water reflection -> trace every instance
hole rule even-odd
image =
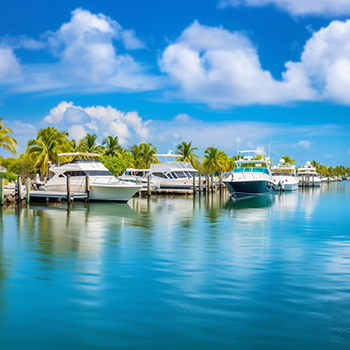
[[[0,337],[5,344],[20,338],[24,341],[42,339],[45,345],[55,337],[54,349],[68,348],[63,340],[77,348],[119,347],[130,348],[174,348],[226,348],[260,348],[263,342],[267,348],[284,348],[290,338],[290,334],[296,334],[299,340],[289,348],[307,348],[313,329],[317,331],[313,339],[322,339],[331,348],[332,334],[345,343],[349,317],[349,241],[348,223],[344,219],[349,202],[339,186],[282,193],[243,200],[234,200],[225,192],[201,196],[134,198],[127,204],[97,203],[76,203],[68,209],[64,203],[0,209]],[[160,340],[159,333],[166,334],[166,339]],[[250,337],[252,328],[256,337]]]

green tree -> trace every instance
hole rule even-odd
[[[97,137],[97,135],[96,134],[92,135],[88,133],[87,133],[85,137],[79,141],[79,150],[80,152],[93,153],[102,153],[104,149],[104,147],[100,145],[98,145],[96,141]]]
[[[122,148],[119,144],[118,136],[115,136],[114,138],[111,136],[106,137],[108,138],[103,139],[102,144],[105,148],[104,155],[107,155],[112,157],[113,158],[115,156],[119,156],[119,152],[123,151],[122,150]]]
[[[65,152],[70,150],[69,142],[67,138],[69,134],[65,132],[61,132],[53,127],[48,127],[38,131],[36,139],[31,139],[28,141],[26,153],[30,160],[34,160],[34,167],[40,167],[41,171],[41,174],[46,173],[46,178],[48,178],[48,166],[49,162],[56,163],[58,159],[57,155],[62,152]]]
[[[157,148],[155,148],[151,143],[145,144],[147,143],[141,143],[139,147],[140,147],[139,158],[141,159],[142,165],[144,165],[146,169],[149,169],[151,163],[155,161],[156,159],[155,155],[157,152]]]
[[[217,148],[210,146],[212,147],[208,147],[205,151],[203,165],[206,170],[211,174],[211,185],[213,189],[213,184],[214,172],[219,172],[222,168],[223,163],[222,158],[222,154],[220,157],[220,152]]]
[[[296,161],[295,159],[292,159],[292,157],[287,155],[283,156],[280,158],[284,160],[286,165],[295,165]]]
[[[122,173],[122,171],[126,169],[127,167],[127,163],[126,159],[119,157],[102,156],[101,159],[101,161],[112,174],[117,177],[118,176]]]
[[[177,146],[177,150],[175,153],[181,156],[176,160],[187,162],[190,162],[193,167],[195,167],[199,161],[199,157],[198,155],[194,153],[197,149],[196,147],[190,147],[192,146],[192,142],[187,143],[184,141],[179,145]]]
[[[136,145],[136,144],[134,145],[129,147],[129,154],[131,155],[130,162],[129,161],[130,166],[137,169],[141,168],[141,164],[142,160],[140,156],[141,149],[141,145]]]
[[[22,178],[25,178],[29,176],[34,174],[36,169],[35,164],[34,166],[35,161],[29,158],[27,154],[20,154],[18,157],[14,158],[10,157],[4,160],[4,165],[7,170],[15,174],[21,174]]]
[[[8,135],[13,135],[13,134],[10,128],[4,128],[4,123],[2,122],[3,118],[0,118],[0,147],[9,152],[12,154],[17,154],[17,152],[16,148],[18,144],[17,140],[10,136]]]

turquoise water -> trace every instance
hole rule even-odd
[[[170,197],[134,198],[127,204],[90,203],[88,207],[78,202],[68,211],[65,204],[33,205],[29,207],[0,209],[0,349],[9,349],[274,349],[350,349],[350,181],[297,192],[264,196],[235,202],[226,193],[199,197]]]

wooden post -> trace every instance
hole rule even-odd
[[[4,204],[4,177],[0,177],[0,205],[3,206]]]
[[[315,175],[313,175],[312,178],[312,186],[315,187],[314,178],[315,180]]]
[[[196,195],[196,177],[194,172],[192,173],[193,183],[193,195]]]
[[[71,180],[70,175],[67,175],[67,200],[69,206],[71,203]]]
[[[199,195],[201,195],[201,189],[202,191],[201,184],[201,173],[198,173],[199,177]]]
[[[303,174],[302,177],[302,187],[306,186],[305,185],[305,174]]]
[[[29,203],[30,201],[30,179],[31,178],[27,177],[26,182],[26,202]]]
[[[214,191],[214,185],[213,181],[214,177],[214,173],[212,173],[211,176],[211,188],[212,194]]]
[[[21,186],[22,188],[21,180],[21,176],[22,175],[18,174],[17,181],[17,203],[20,204],[21,202],[22,197],[21,194]]]
[[[85,183],[85,192],[87,195],[86,199],[84,200],[87,202],[89,202],[90,188],[89,176],[90,175],[86,174]]]
[[[147,180],[147,195],[150,196],[151,196],[151,188],[150,183],[151,177],[152,176],[148,175]]]
[[[206,178],[206,184],[207,186],[206,193],[209,193],[210,191],[210,186],[209,175],[207,175]]]

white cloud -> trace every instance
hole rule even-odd
[[[310,40],[306,43],[301,59],[301,69],[306,72],[324,98],[331,99],[346,104],[350,104],[350,19],[345,22],[337,21],[331,22],[329,26],[325,28],[321,28],[318,32],[314,32]]]
[[[221,27],[208,27],[195,22],[186,29],[176,41],[165,49],[159,62],[162,71],[168,74],[177,88],[176,97],[183,98],[189,101],[199,101],[215,107],[235,105],[262,104],[281,104],[294,101],[330,100],[343,104],[350,104],[350,19],[344,22],[334,20],[325,28],[313,33],[311,38],[306,43],[299,62],[286,62],[281,81],[275,80],[270,73],[261,67],[257,52],[247,37],[241,33],[228,31]]]
[[[287,70],[283,75],[282,81],[276,81],[268,71],[263,70],[260,64],[258,54],[248,38],[239,32],[230,32],[221,27],[211,27],[203,26],[196,21],[185,30],[175,43],[170,45],[165,49],[159,62],[161,70],[169,75],[175,85],[179,87],[179,96],[185,96],[190,100],[202,101],[211,105],[230,104],[246,105],[254,103],[267,104],[283,103],[290,101],[313,100],[317,98],[317,94],[311,87],[306,73],[299,64],[290,62],[286,64]]]
[[[7,36],[2,39],[2,45],[10,48],[15,49],[23,48],[31,50],[37,50],[44,49],[46,46],[44,42],[42,41],[38,41],[34,39],[30,38],[25,35],[19,35],[21,36],[13,37]]]
[[[70,139],[75,139],[78,143],[78,139],[79,140],[85,137],[86,133],[87,133],[85,129],[84,125],[73,125],[68,129]]]
[[[307,150],[311,148],[310,147],[312,143],[310,140],[302,140],[300,141],[296,144],[292,146],[295,148],[298,146],[302,148],[307,149]]]
[[[150,130],[148,126],[150,120],[145,121],[134,111],[125,113],[110,106],[94,106],[84,108],[80,106],[74,106],[72,102],[63,101],[51,110],[49,115],[44,118],[44,122],[58,124],[62,127],[68,128],[73,138],[79,138],[87,132],[94,133],[98,132],[102,135],[109,135],[118,136],[121,144],[125,144],[139,140],[147,140],[150,136]],[[87,127],[91,131],[86,131]]]
[[[350,2],[347,0],[220,0],[219,5],[220,8],[224,8],[228,6],[243,6],[258,7],[274,5],[278,8],[286,11],[293,15],[308,15],[312,14],[328,16],[333,15],[343,15],[350,14]]]
[[[11,48],[1,47],[0,48],[0,80],[5,80],[3,79],[9,78],[16,77],[20,75],[22,70],[21,69],[20,65]]]
[[[18,48],[23,47],[31,49],[46,48],[60,60],[56,63],[23,64],[22,67],[24,83],[18,84],[13,84],[12,92],[55,91],[77,91],[85,93],[99,91],[144,91],[156,89],[162,84],[163,78],[151,76],[130,54],[118,54],[114,44],[114,40],[122,40],[127,48],[140,48],[144,44],[136,38],[134,30],[122,29],[118,22],[102,14],[95,14],[79,8],[72,12],[71,20],[63,24],[56,32],[47,32],[43,37],[44,43],[23,36],[15,38],[4,38],[2,46]],[[12,72],[2,66],[19,70],[20,65],[12,50],[8,48],[0,52],[0,72]]]
[[[247,142],[247,147],[248,145],[249,149],[253,149],[254,147],[253,141],[251,140]]]
[[[130,50],[135,49],[142,49],[146,48],[146,46],[144,42],[142,42],[136,37],[135,33],[136,32],[132,29],[128,30],[123,30],[121,33],[121,35],[125,48]]]
[[[260,152],[258,153],[261,154],[266,154],[265,149],[265,147],[263,146],[257,146],[256,151]]]
[[[184,113],[180,113],[174,117],[174,120],[177,122],[182,123],[186,123],[190,122],[191,119],[188,114]]]
[[[50,123],[58,123],[62,121],[63,119],[64,114],[67,109],[73,107],[73,102],[69,102],[63,101],[55,107],[50,110],[50,114],[45,117],[44,120],[45,122]],[[78,108],[80,107],[76,107],[74,108]]]

